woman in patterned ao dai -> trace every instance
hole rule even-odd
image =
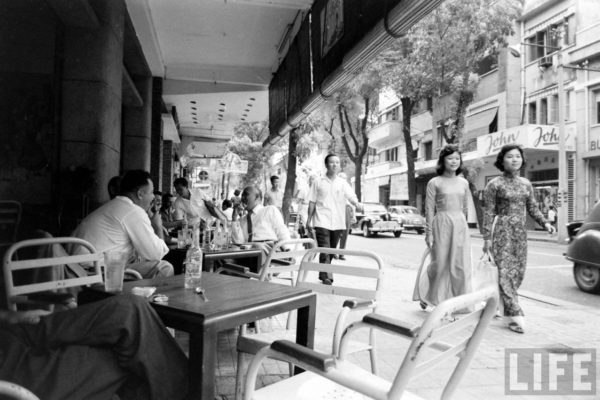
[[[506,145],[501,150],[494,165],[504,174],[493,179],[487,184],[484,193],[484,205],[485,209],[483,229],[484,239],[484,253],[490,249],[498,268],[500,297],[504,310],[504,315],[509,329],[518,333],[524,333],[524,314],[519,304],[517,291],[523,281],[527,259],[527,247],[526,212],[551,234],[555,231],[554,227],[546,220],[538,207],[534,197],[533,188],[529,180],[518,175],[525,162],[522,149],[516,145]],[[494,217],[498,217],[494,225]]]
[[[471,264],[470,237],[466,217],[468,200],[470,193],[467,181],[462,177],[458,176],[462,171],[462,158],[457,146],[453,145],[446,145],[440,152],[438,160],[437,171],[438,176],[430,180],[427,186],[426,201],[426,243],[431,251],[431,262],[425,271],[418,277],[415,289],[423,309],[428,305],[434,306],[447,299],[471,292]]]

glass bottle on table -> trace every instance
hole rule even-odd
[[[201,287],[202,264],[203,260],[203,254],[199,242],[199,227],[194,227],[192,235],[192,244],[188,250],[187,249],[186,258],[184,264],[185,268],[184,283],[184,289],[195,289]]]

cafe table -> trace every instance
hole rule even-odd
[[[314,343],[314,335],[316,304],[316,296],[311,290],[272,283],[212,273],[203,273],[202,278],[202,287],[204,291],[204,297],[184,288],[184,277],[180,275],[166,278],[142,280],[124,283],[123,293],[129,293],[133,287],[156,286],[156,292],[168,296],[168,303],[151,303],[166,326],[189,333],[189,368],[190,398],[211,400],[215,398],[215,376],[218,333],[247,323],[298,309],[297,316],[296,342],[312,348]],[[79,304],[100,300],[116,294],[106,292],[103,285],[96,285],[79,292]]]
[[[202,250],[203,254],[203,271],[214,272],[215,268],[215,262],[221,260],[234,260],[239,261],[243,260],[244,264],[248,266],[252,272],[258,272],[262,263],[262,251],[258,248],[254,248],[243,249],[233,244],[231,247],[226,249]],[[183,265],[186,255],[187,249],[171,249],[163,259],[170,262],[173,266],[176,275],[183,273]]]

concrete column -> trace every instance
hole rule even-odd
[[[89,197],[91,208],[107,200],[108,196],[106,188],[108,180],[119,173],[121,146],[121,117],[124,20],[125,6],[122,0],[91,0],[90,2],[100,22],[100,27],[94,30],[72,27],[65,27],[64,44],[64,58],[62,75],[61,114],[60,167],[62,171],[86,168],[92,171],[93,183],[86,193]],[[66,181],[61,183],[61,193],[71,193],[72,189]]]
[[[163,147],[162,178],[162,192],[172,192],[173,180],[173,142],[168,140],[163,141]]]
[[[163,143],[162,126],[162,112],[163,108],[162,93],[162,78],[153,78],[152,91],[152,110],[151,143],[151,154],[150,173],[156,188],[162,188],[162,172],[163,164],[162,160],[163,152],[162,147]]]
[[[122,126],[122,150],[121,165],[122,171],[134,169],[139,169],[150,171],[151,143],[152,88],[152,77],[134,77],[133,80],[143,103],[142,107],[132,107],[134,106],[123,107]]]

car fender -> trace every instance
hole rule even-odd
[[[600,268],[600,231],[596,230],[586,230],[588,231],[581,232],[576,236],[570,244],[565,255],[567,259],[575,263],[582,264],[594,267]]]

